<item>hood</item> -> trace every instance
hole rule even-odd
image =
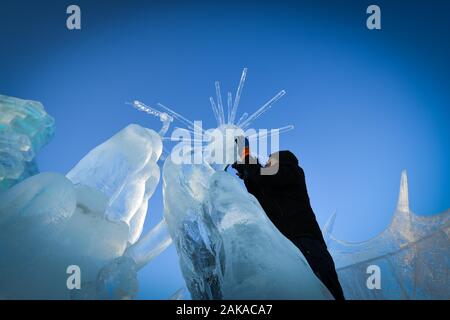
[[[287,151],[281,151],[273,153],[269,156],[278,156],[280,165],[298,165],[298,160],[296,156],[290,151],[286,150]]]

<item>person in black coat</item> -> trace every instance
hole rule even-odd
[[[283,235],[299,248],[315,274],[328,289],[336,300],[344,300],[344,296],[335,268],[333,260],[328,250],[312,209],[307,191],[304,172],[298,164],[296,156],[291,151],[281,151],[271,155],[266,166],[261,166],[257,159],[245,152],[243,161],[234,163],[232,167],[237,171],[237,175],[243,180],[248,191],[255,196],[270,219]]]

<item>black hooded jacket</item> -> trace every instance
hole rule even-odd
[[[260,173],[262,168],[260,164],[238,164],[236,168],[243,179],[248,192],[255,196],[268,216],[277,228],[290,240],[301,237],[308,237],[319,240],[325,245],[325,242],[311,206],[306,186],[304,171],[298,164],[296,156],[291,151],[281,151],[271,156],[278,156],[279,164],[277,173],[272,175],[265,175]]]

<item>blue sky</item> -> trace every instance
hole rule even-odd
[[[376,235],[389,224],[397,199],[401,169],[407,169],[410,187],[410,206],[418,214],[434,214],[449,208],[450,166],[449,124],[450,116],[450,40],[450,3],[441,1],[376,1],[382,12],[382,30],[370,31],[365,26],[367,1],[265,1],[211,1],[207,2],[155,1],[1,1],[0,8],[0,94],[41,101],[56,121],[56,137],[37,157],[41,171],[67,172],[91,149],[130,123],[160,129],[159,121],[134,110],[123,103],[137,99],[152,106],[161,101],[193,120],[202,120],[205,127],[215,126],[208,98],[214,94],[214,80],[220,80],[223,89],[234,93],[243,67],[249,70],[238,113],[253,111],[283,88],[288,93],[267,114],[254,123],[256,128],[273,128],[293,123],[296,129],[282,136],[280,148],[293,150],[305,171],[312,205],[321,226],[336,209],[335,236],[350,241],[361,241]],[[166,299],[182,285],[175,248],[171,247],[141,272],[141,298]],[[66,6],[78,3],[82,12],[82,29],[77,31],[66,30]],[[150,202],[146,229],[156,224],[162,216],[162,200],[160,186]]]

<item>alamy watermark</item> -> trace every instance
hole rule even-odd
[[[366,285],[369,290],[380,289],[381,289],[381,270],[379,266],[377,265],[369,265],[366,270],[366,273],[371,275],[367,278],[366,283]]]
[[[367,18],[366,23],[366,25],[369,30],[380,30],[381,28],[381,10],[379,6],[377,5],[371,5],[367,7],[366,13],[371,15]]]
[[[79,6],[77,5],[69,5],[66,10],[66,13],[70,15],[66,18],[66,25],[67,29],[72,30],[80,30],[81,28],[81,10]]]
[[[67,289],[72,290],[77,289],[81,289],[81,270],[79,266],[77,265],[69,265],[66,270],[66,273],[69,275],[66,281],[66,283]]]

